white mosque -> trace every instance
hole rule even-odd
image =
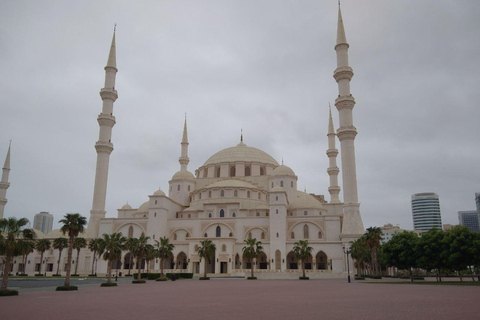
[[[142,234],[149,236],[152,243],[162,237],[168,237],[175,246],[173,258],[165,262],[165,268],[177,272],[203,273],[204,266],[196,251],[201,240],[211,239],[216,246],[215,257],[208,261],[207,272],[213,274],[245,275],[252,263],[241,255],[247,238],[255,238],[263,243],[264,253],[253,262],[258,278],[287,278],[298,277],[299,265],[295,259],[292,249],[296,241],[306,239],[314,252],[305,265],[310,278],[333,277],[344,277],[347,269],[346,255],[343,248],[364,233],[358,202],[354,143],[357,132],[353,124],[352,111],[356,102],[350,91],[350,82],[354,73],[348,62],[348,47],[341,12],[339,7],[336,50],[338,63],[333,75],[340,89],[335,104],[339,114],[339,126],[335,133],[332,115],[330,111],[328,130],[329,185],[330,201],[326,201],[322,195],[310,194],[297,190],[297,177],[293,170],[263,151],[247,145],[242,140],[237,145],[221,150],[210,157],[193,174],[189,169],[187,122],[185,121],[181,143],[180,170],[174,174],[169,182],[168,196],[161,190],[154,191],[140,207],[134,208],[127,204],[120,208],[116,218],[106,218],[105,204],[110,153],[114,150],[110,135],[115,122],[113,109],[117,94],[115,80],[117,74],[115,39],[114,33],[106,68],[105,86],[99,91],[103,102],[102,113],[97,117],[100,128],[99,139],[96,143],[97,159],[93,203],[85,238],[90,239],[120,231],[125,237],[138,237]],[[18,258],[13,272],[34,274],[40,267],[49,274],[55,271],[58,258],[58,250],[49,250],[41,262],[39,253],[31,253],[25,266]],[[0,185],[0,218],[3,217],[10,166],[10,152],[9,148]],[[93,256],[89,249],[82,249],[78,262],[78,274],[91,274]],[[340,143],[340,152],[342,159],[343,203],[339,196],[341,190],[338,183],[338,174],[336,140],[337,136]],[[130,257],[126,251],[116,266],[117,272],[125,273],[129,266]],[[57,228],[46,235],[38,231],[37,237],[52,239],[63,236]],[[152,273],[160,269],[159,260],[150,261],[149,269]],[[98,259],[98,274],[106,273],[106,263]],[[61,270],[66,262],[65,251],[62,257]]]

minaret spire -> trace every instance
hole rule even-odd
[[[330,203],[340,203],[339,196],[340,188],[338,185],[338,174],[340,170],[337,166],[336,157],[337,159],[338,151],[336,148],[335,143],[336,136],[334,128],[332,114],[330,106],[329,109],[329,114],[328,135],[327,133],[328,141],[328,148],[326,152],[329,159],[329,168],[327,169],[330,179],[330,185],[328,189],[331,199]]]
[[[354,74],[352,69],[349,65],[348,58],[348,51],[349,45],[346,40],[345,30],[340,6],[338,16],[337,43],[336,41],[335,49],[337,56],[337,67],[334,73],[334,78],[338,84],[339,92],[338,98],[335,101],[335,105],[339,112],[339,118],[340,126],[337,131],[337,135],[341,146],[342,172],[344,204],[344,216],[342,228],[342,236],[347,242],[361,236],[364,232],[363,223],[360,214],[358,199],[355,156],[355,150],[354,141],[357,134],[357,130],[353,124],[353,109],[355,105],[355,100],[350,92],[350,82]]]
[[[95,147],[97,154],[97,158],[95,179],[93,201],[87,232],[87,238],[97,238],[98,236],[100,219],[104,218],[106,213],[105,208],[108,175],[109,161],[110,155],[113,150],[113,144],[111,143],[112,129],[116,122],[113,112],[114,103],[118,97],[115,87],[116,74],[118,70],[116,66],[116,61],[115,26],[107,64],[105,67],[105,85],[100,91],[100,95],[103,102],[102,112],[97,118],[100,127],[99,134],[99,140],[96,142]]]
[[[10,185],[9,181],[8,181],[10,169],[10,159],[11,143],[11,139],[9,145],[8,149],[3,168],[2,173],[2,177],[0,183],[0,219],[4,219],[4,210],[5,206],[8,201],[6,198],[6,192]]]
[[[181,155],[179,159],[179,163],[181,164],[181,171],[187,171],[187,166],[189,162],[188,153],[188,144],[189,146],[188,139],[187,128],[187,124],[186,115],[185,117],[184,126],[182,139],[181,146]]]

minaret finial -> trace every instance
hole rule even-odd
[[[337,33],[337,45],[345,43],[346,45],[347,43],[346,36],[343,22],[342,13],[341,15],[340,0],[339,2],[338,20]]]
[[[114,24],[114,34],[116,32],[116,28],[117,24],[115,22]]]
[[[241,142],[243,142],[243,129],[241,129]]]
[[[116,68],[116,44],[115,40],[116,28],[116,23],[114,27],[114,32],[113,36],[110,50],[106,67],[111,67]]]

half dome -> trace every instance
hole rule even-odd
[[[295,177],[295,173],[294,172],[291,168],[287,166],[282,164],[276,168],[271,172],[270,176],[291,176]]]
[[[321,203],[316,199],[312,196],[306,193],[301,192],[297,198],[290,204],[289,209],[293,210],[300,209],[322,209],[323,207]]]
[[[125,205],[121,207],[121,209],[126,210],[132,209],[132,208],[128,203],[126,204]]]
[[[242,141],[237,146],[224,149],[216,153],[209,158],[203,165],[204,166],[221,163],[230,162],[236,162],[240,161],[245,162],[256,162],[264,164],[270,164],[274,166],[278,166],[277,161],[267,153],[259,149],[251,147],[246,146]]]
[[[158,189],[160,190],[155,191],[153,195],[156,196],[165,196],[165,194],[162,190]]]
[[[177,171],[173,176],[171,180],[186,180],[184,179],[191,180],[195,180],[195,177],[191,172],[187,171]]]
[[[148,201],[144,203],[137,209],[137,212],[148,212],[149,206],[149,201]]]

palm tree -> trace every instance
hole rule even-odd
[[[91,275],[96,275],[96,267],[94,273],[94,268],[96,260],[96,254],[99,250],[102,239],[98,238],[97,238],[89,241],[88,248],[93,253],[92,270]]]
[[[77,262],[75,266],[75,270],[74,274],[77,275],[78,268],[79,262],[78,264],[79,260],[80,251],[81,249],[86,247],[87,245],[86,239],[81,237],[78,237],[74,239],[73,247],[76,251],[77,250],[76,260]]]
[[[40,264],[39,273],[37,274],[41,275],[42,273],[42,266],[43,256],[45,252],[46,251],[50,249],[51,245],[51,244],[50,240],[46,239],[41,239],[37,241],[35,248],[37,251],[41,253]]]
[[[138,273],[137,276],[137,280],[141,280],[141,267],[143,260],[144,256],[145,257],[148,244],[149,237],[142,234],[137,240],[133,251],[135,255],[137,262]]]
[[[29,254],[34,251],[35,246],[35,242],[31,240],[20,240],[18,244],[18,252],[22,257],[22,265],[23,267],[22,274],[25,274],[26,268],[26,263],[28,255]]]
[[[170,240],[166,237],[162,237],[161,239],[160,237],[160,242],[157,240],[155,240],[156,253],[157,255],[160,259],[160,271],[161,269],[160,277],[164,277],[164,260],[167,258],[171,258],[173,255],[173,250],[176,246],[168,241]]]
[[[253,260],[257,258],[259,254],[263,251],[263,247],[261,245],[261,241],[257,241],[256,238],[250,238],[245,240],[246,245],[247,246],[243,247],[242,251],[244,255],[247,259],[251,260],[251,278],[254,278],[254,265]]]
[[[354,259],[355,266],[357,269],[357,273],[359,276],[366,273],[366,269],[371,260],[370,250],[367,244],[365,234],[363,236],[351,243],[350,250],[352,259]]]
[[[54,249],[58,249],[59,253],[59,257],[58,259],[56,275],[60,275],[59,272],[59,268],[61,259],[61,255],[64,248],[68,247],[68,239],[62,237],[54,239],[53,243],[53,247]]]
[[[215,252],[216,248],[215,244],[209,239],[205,239],[205,240],[200,241],[200,246],[197,250],[198,253],[200,257],[204,259],[204,265],[205,263],[204,270],[204,278],[207,278],[207,260],[209,260]]]
[[[145,257],[147,266],[147,275],[149,272],[149,266],[151,261],[156,258],[156,253],[153,245],[149,244],[147,244],[145,253]]]
[[[111,284],[111,277],[112,263],[120,259],[122,252],[124,249],[124,245],[126,238],[120,233],[114,233],[110,235],[106,234],[103,235],[103,239],[100,240],[99,252],[103,252],[103,259],[108,261],[107,274],[108,272],[108,278],[107,282]]]
[[[378,274],[378,267],[377,250],[380,245],[381,238],[382,234],[382,232],[381,228],[377,227],[371,227],[366,229],[365,237],[366,243],[370,249],[371,260],[372,268],[374,274]]]
[[[135,247],[137,238],[128,238],[125,243],[125,248],[128,252],[129,254],[129,264],[128,275],[131,275],[131,269],[133,261],[133,250]]]
[[[71,266],[73,248],[74,244],[74,240],[79,234],[83,232],[87,223],[86,218],[77,213],[68,213],[59,222],[64,225],[60,229],[64,235],[68,234],[68,248],[67,259],[66,274],[64,286],[70,286]],[[78,259],[77,264],[78,266]]]
[[[293,252],[294,252],[297,259],[297,260],[301,260],[303,276],[303,278],[306,278],[305,271],[305,261],[307,261],[311,255],[313,248],[308,245],[308,240],[298,240],[300,241],[294,243]]]
[[[4,255],[6,259],[4,266],[2,283],[0,290],[6,291],[8,286],[8,278],[10,271],[11,259],[18,254],[19,242],[28,240],[32,240],[36,237],[33,229],[23,228],[30,222],[25,218],[18,219],[11,217],[12,218],[0,219],[0,255]]]

